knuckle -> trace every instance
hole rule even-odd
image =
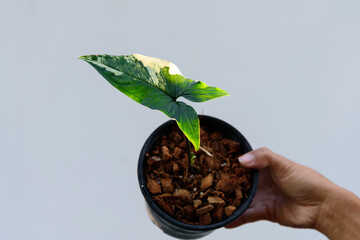
[[[272,152],[269,148],[265,147],[260,147],[262,148],[258,149],[259,153],[259,157],[261,158],[265,168],[270,168],[273,164],[271,160],[272,159],[271,155],[272,157]]]
[[[261,147],[259,150],[260,154],[264,157],[269,157],[271,153],[271,150],[269,148],[265,147]]]

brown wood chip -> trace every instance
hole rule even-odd
[[[197,208],[202,204],[202,201],[199,199],[195,199],[193,202],[194,207]]]
[[[214,206],[210,204],[208,205],[207,205],[196,210],[196,215],[198,215],[199,216],[209,212],[213,210],[214,208]]]
[[[210,204],[218,205],[223,206],[225,205],[225,201],[221,198],[219,197],[209,196],[207,199]]]
[[[223,139],[222,141],[223,143],[226,147],[227,148],[229,153],[232,153],[239,152],[241,148],[241,144],[233,140],[229,139]]]
[[[160,198],[171,198],[174,196],[172,194],[168,193],[164,193],[160,195],[157,196]]]
[[[220,181],[216,184],[215,189],[226,193],[230,193],[234,191],[236,187],[232,180],[231,180],[229,175],[223,174],[221,177]]]
[[[175,147],[174,151],[173,152],[173,156],[178,159],[179,159],[184,150],[178,147]]]
[[[233,200],[232,205],[238,206],[236,207],[240,206],[242,198],[243,198],[243,196],[242,192],[240,188],[238,188],[235,190],[236,198]]]
[[[218,158],[207,156],[206,154],[205,159],[205,160],[208,166],[212,169],[219,169],[221,164],[220,160],[216,159]]]
[[[175,132],[172,137],[173,141],[178,144],[179,144],[182,139],[181,135],[180,134]]]
[[[239,167],[237,168],[235,168],[234,171],[236,175],[241,175],[245,173],[246,171],[247,173],[247,169]]]
[[[225,213],[228,217],[229,216],[236,210],[236,207],[232,205],[228,205],[230,206],[225,207]]]
[[[178,164],[174,162],[172,168],[173,172],[178,172],[180,169]]]
[[[150,167],[151,166],[156,163],[158,162],[154,160],[155,159],[149,158],[147,159],[147,163]]]
[[[190,201],[191,199],[191,195],[189,191],[185,189],[177,189],[174,194],[174,196],[180,197],[187,201]]]
[[[148,179],[147,183],[147,187],[150,192],[150,193],[154,194],[158,194],[162,192],[160,184],[158,184],[155,180],[151,179]]]
[[[238,181],[240,184],[245,183],[247,184],[249,182],[246,175],[241,176],[239,179],[238,177]]]
[[[220,141],[219,144],[219,154],[223,156],[226,156],[228,152],[226,149],[224,144]]]
[[[187,142],[185,138],[182,142],[180,142],[178,146],[183,149],[186,149],[187,147]]]
[[[214,132],[210,134],[210,138],[217,141],[222,139],[223,137],[221,133],[219,132]]]
[[[212,214],[212,218],[216,221],[221,221],[223,219],[224,211],[223,207],[219,207],[215,209]]]
[[[217,197],[223,198],[224,199],[225,198],[225,194],[223,192],[217,191],[213,191],[212,194],[213,195]]]
[[[190,221],[194,221],[195,215],[195,209],[193,205],[185,205],[187,206],[183,207],[181,211],[184,218]]]
[[[166,161],[170,159],[171,157],[169,150],[166,146],[162,146],[162,160]]]
[[[199,218],[198,224],[201,225],[207,225],[211,223],[212,221],[212,219],[210,213],[206,213],[208,214],[201,215]]]
[[[179,162],[183,168],[184,169],[186,169],[188,167],[189,163],[188,158],[188,154],[186,153],[185,152],[184,156]]]
[[[173,193],[174,189],[174,186],[171,178],[161,178],[160,180],[162,188],[165,193]]]
[[[210,187],[213,183],[213,175],[210,174],[208,175],[202,179],[201,184],[201,188],[203,191]]]
[[[240,188],[237,188],[235,191],[236,195],[236,199],[237,199],[241,200],[243,197],[243,196],[242,192]]]
[[[200,194],[199,198],[204,202],[207,198],[208,195],[210,195],[208,194],[214,190],[211,188],[210,188],[208,189],[204,192],[202,194],[200,191]]]
[[[171,206],[166,203],[163,198],[158,197],[160,196],[155,196],[154,199],[157,204],[166,212],[171,216],[175,215],[174,214],[173,210],[172,210]]]

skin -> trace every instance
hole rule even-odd
[[[311,169],[291,161],[283,156],[277,154],[266,148],[260,148],[244,155],[239,160],[243,166],[248,168],[259,169],[259,181],[258,190],[254,199],[248,210],[239,218],[234,222],[227,226],[227,228],[233,228],[250,222],[254,222],[260,220],[267,220],[278,223],[284,226],[299,228],[311,228],[320,231],[330,239],[335,240],[360,240],[360,199],[352,193],[336,185],[317,172]]]

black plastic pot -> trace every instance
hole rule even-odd
[[[167,213],[160,209],[158,205],[153,201],[149,192],[146,186],[146,181],[144,173],[145,154],[150,151],[159,138],[164,135],[168,134],[177,123],[173,120],[169,120],[156,129],[149,137],[144,144],[139,157],[138,168],[138,176],[139,184],[147,205],[147,209],[150,217],[153,222],[168,235],[181,239],[196,239],[204,236],[210,233],[215,229],[220,228],[234,221],[248,208],[254,197],[257,188],[258,178],[258,171],[254,170],[252,171],[251,184],[251,188],[248,194],[248,198],[244,201],[241,204],[233,214],[222,221],[212,224],[203,226],[187,224],[179,221],[169,216]],[[252,149],[250,145],[243,135],[233,127],[227,123],[223,121],[213,117],[201,115],[200,117],[200,126],[206,126],[211,131],[215,130],[221,132],[223,136],[237,141],[241,143],[241,152],[244,153],[251,151]]]

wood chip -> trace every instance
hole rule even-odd
[[[188,167],[189,163],[188,158],[188,154],[186,153],[185,152],[184,156],[179,162],[184,170],[185,169]]]
[[[180,197],[187,201],[190,201],[191,199],[191,195],[189,191],[185,189],[177,189],[174,194],[174,196]]]
[[[162,146],[162,160],[166,161],[170,159],[171,157],[169,150],[166,146]]]
[[[238,207],[239,206],[240,206],[243,196],[242,192],[240,188],[237,188],[235,191],[236,196],[232,203],[232,205],[234,205]]]
[[[200,192],[200,196],[198,197],[203,201],[205,201],[205,198],[206,200],[208,195],[210,195],[208,194],[214,190],[211,188],[208,189],[204,192]]]
[[[230,205],[226,207],[225,208],[224,210],[226,215],[229,216],[236,210],[236,207],[232,205]]]
[[[238,167],[239,168],[235,168],[234,171],[236,175],[241,175],[248,171],[248,170],[244,168]]]
[[[182,148],[176,147],[175,148],[173,152],[173,156],[178,159],[179,159],[184,150],[180,149]]]
[[[214,152],[219,152],[219,141],[215,141],[213,142],[212,143],[211,148],[212,148]]]
[[[225,193],[230,193],[234,191],[236,187],[232,180],[231,180],[229,175],[223,174],[221,177],[220,181],[216,184],[215,189],[221,191]]]
[[[202,204],[202,201],[199,199],[195,199],[193,202],[194,207],[197,208]]]
[[[223,139],[222,142],[224,144],[228,151],[228,153],[235,153],[240,151],[241,149],[241,144],[233,140],[229,139]]]
[[[224,211],[223,207],[219,207],[217,208],[213,211],[211,215],[212,215],[212,218],[216,221],[221,221],[223,219]]]
[[[210,204],[218,205],[223,206],[225,205],[225,201],[221,198],[219,197],[209,196],[207,199]]]
[[[193,205],[187,205],[181,209],[181,212],[184,218],[190,221],[194,221],[195,215],[195,209]]]
[[[169,193],[164,193],[160,195],[157,196],[160,198],[166,199],[173,198],[173,195]]]
[[[207,140],[208,136],[208,133],[205,129],[201,127],[200,130],[200,135],[202,138],[206,138]]]
[[[228,151],[227,151],[225,146],[220,140],[219,145],[219,154],[223,156],[226,156],[228,153]]]
[[[154,160],[155,159],[149,158],[147,159],[147,163],[150,167],[151,166],[156,163],[158,162]]]
[[[158,194],[162,192],[160,184],[158,184],[155,180],[151,179],[148,179],[147,183],[147,187],[151,194]]]
[[[217,141],[222,139],[223,137],[221,133],[219,132],[214,132],[210,134],[210,138]]]
[[[214,206],[210,204],[208,205],[207,205],[196,210],[196,215],[199,216],[207,213],[213,210],[214,208]]]
[[[172,135],[172,139],[175,143],[179,144],[182,139],[181,135],[178,133],[176,132]]]
[[[165,193],[172,193],[174,190],[174,186],[171,178],[161,178],[160,181],[162,188]]]
[[[180,169],[178,164],[174,162],[172,168],[173,172],[178,172]]]
[[[218,158],[206,156],[205,159],[206,162],[208,166],[212,169],[219,169],[221,164],[220,160],[216,159]]]
[[[179,147],[183,149],[186,149],[187,147],[187,142],[185,138],[183,141],[178,144]]]
[[[201,215],[199,218],[198,224],[201,225],[207,225],[211,223],[212,221],[212,219],[210,213],[206,213],[208,214]]]
[[[157,150],[155,150],[151,152],[151,155],[158,155],[159,153],[159,151]]]
[[[157,197],[154,197],[155,202],[166,212],[171,216],[175,215],[174,214],[174,213],[171,207],[165,202],[163,198],[158,197],[160,196],[155,196]]]
[[[202,179],[201,184],[201,188],[203,191],[210,187],[211,185],[212,187],[213,181],[213,175],[210,174],[208,175]]]
[[[247,176],[246,175],[242,175],[238,180],[238,181],[240,184],[244,183],[248,183],[249,182]]]
[[[240,201],[243,197],[243,196],[242,192],[240,188],[237,188],[235,191],[236,195],[236,199],[240,199]]]
[[[225,194],[223,192],[219,191],[213,191],[212,194],[213,195],[217,197],[219,197],[223,199],[225,199]]]

